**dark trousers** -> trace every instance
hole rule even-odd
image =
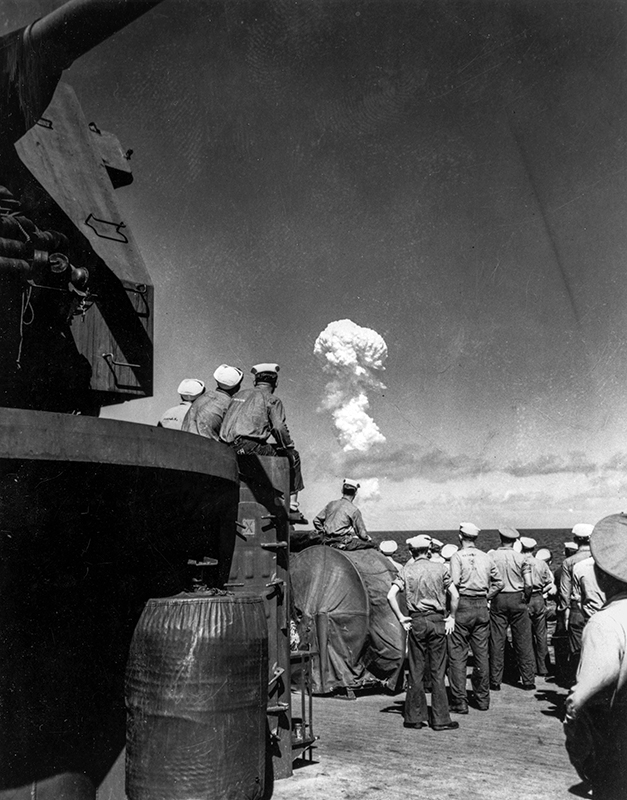
[[[304,487],[301,469],[301,463],[299,454],[295,449],[289,448],[283,448],[277,445],[260,442],[256,440],[239,437],[230,445],[235,449],[237,455],[246,455],[255,454],[263,456],[280,457],[287,457],[290,464],[290,492],[291,494],[301,491]]]
[[[548,671],[547,667],[548,651],[547,624],[547,607],[545,599],[541,593],[537,594],[533,593],[530,599],[528,607],[531,622],[533,646],[535,655],[536,669],[536,675],[547,675]]]
[[[503,677],[505,644],[508,624],[511,628],[512,638],[521,680],[523,684],[535,684],[535,658],[533,650],[531,627],[531,621],[527,605],[523,600],[523,592],[501,592],[492,599],[490,611],[490,684],[500,685]]]
[[[569,647],[568,660],[567,677],[570,686],[575,681],[581,653],[581,649],[582,635],[586,620],[578,603],[572,603],[570,609],[570,613],[568,625],[568,649]]]
[[[469,645],[472,651],[474,664],[471,682],[477,704],[481,709],[489,708],[489,641],[490,623],[486,597],[478,597],[460,596],[454,631],[448,638],[448,654],[449,662],[448,673],[451,696],[451,706],[458,709],[467,707],[466,674]]]
[[[447,648],[443,613],[417,613],[412,615],[412,625],[408,639],[408,665],[409,669],[408,682],[405,704],[405,722],[413,724],[415,723],[428,722],[428,710],[424,686],[425,664],[428,658],[431,669],[432,693],[432,725],[446,725],[451,721],[445,683],[445,677],[447,661]]]

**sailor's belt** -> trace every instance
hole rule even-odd
[[[410,612],[411,617],[417,616],[432,615],[439,615],[444,616],[444,611],[431,610],[427,610],[423,611],[419,610]]]

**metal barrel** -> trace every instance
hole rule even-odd
[[[256,800],[264,794],[266,751],[266,720],[268,661],[267,628],[263,600],[257,596],[217,596],[198,594],[182,594],[174,597],[149,600],[135,630],[130,650],[126,676],[127,729],[126,792],[129,800],[219,800]]]

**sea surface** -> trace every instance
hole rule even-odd
[[[400,547],[394,556],[395,560],[403,563],[409,559],[409,549],[406,544],[406,540],[418,534],[427,534],[440,540],[445,544],[451,543],[459,546],[458,531],[454,530],[426,530],[412,531],[370,531],[373,540],[377,545],[384,540],[395,540]],[[557,528],[526,529],[518,528],[521,535],[530,537],[536,540],[539,547],[547,547],[554,556],[550,566],[554,569],[560,565],[564,557],[563,542],[572,541],[572,533],[570,528],[563,529]],[[498,531],[485,529],[481,531],[477,540],[477,548],[486,551],[497,547],[501,544]]]

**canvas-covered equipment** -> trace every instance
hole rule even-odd
[[[346,552],[323,546],[312,546],[292,556],[291,571],[294,605],[297,613],[300,640],[319,653],[313,664],[313,692],[322,694],[345,688],[355,689],[381,681],[391,690],[396,690],[400,679],[405,650],[404,633],[387,602],[387,594],[396,573],[388,560],[374,549]]]

